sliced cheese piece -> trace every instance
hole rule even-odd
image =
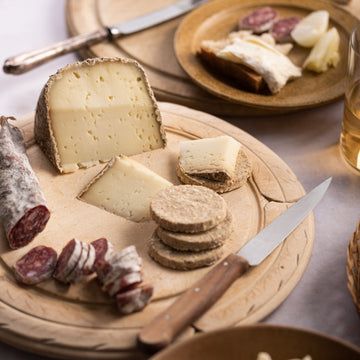
[[[155,173],[143,165],[132,159],[122,155],[112,159],[105,167],[87,186],[79,195],[78,198],[86,202],[110,212],[136,222],[140,221],[149,216],[149,208],[152,197],[160,190],[173,184]]]
[[[206,174],[217,174],[225,180],[233,178],[235,174],[236,161],[241,145],[240,143],[230,136],[225,135],[214,138],[207,138],[196,140],[184,141],[180,142],[180,148],[179,165],[185,173],[193,175]]]
[[[233,43],[227,46],[216,54],[219,57],[234,62],[243,64],[247,66],[263,77],[268,86],[271,93],[277,93],[291,79],[301,76],[301,69],[293,64],[289,58],[272,46],[258,38],[253,37],[249,37],[244,39],[234,39]]]
[[[91,59],[69,65],[59,70],[55,75],[51,76],[43,89],[38,102],[35,118],[35,139],[45,153],[60,172],[65,173],[74,171],[81,167],[88,167],[96,164],[100,161],[108,161],[113,157],[120,154],[131,155],[163,147],[165,146],[165,136],[158,107],[143,69],[139,65],[136,61],[116,58],[107,59]]]
[[[310,70],[320,73],[328,70],[329,66],[336,67],[340,59],[339,51],[340,37],[337,29],[333,27],[331,29],[321,36],[319,40],[312,49],[309,55],[305,60],[303,67]]]

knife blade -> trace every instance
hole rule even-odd
[[[64,55],[70,52],[75,51],[85,46],[91,46],[106,40],[111,40],[138,32],[162,23],[180,16],[210,0],[182,0],[146,14],[117,24],[112,26],[105,27],[89,33],[79,35],[56,43],[52,45],[13,56],[5,60],[3,67],[3,72],[11,74],[22,74],[61,55]]]
[[[190,325],[215,303],[231,284],[248,270],[252,266],[258,265],[282,243],[286,238],[306,217],[320,201],[328,188],[332,178],[329,178],[322,183],[295,203],[249,241],[236,253],[230,254],[185,292],[167,309],[158,315],[146,326],[142,329],[138,336],[138,344],[140,349],[147,353],[153,353],[169,345],[186,327]]]

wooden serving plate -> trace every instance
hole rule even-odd
[[[15,122],[23,131],[31,164],[39,179],[51,212],[51,217],[45,230],[37,236],[31,244],[19,250],[9,250],[2,228],[0,234],[1,273],[0,312],[0,339],[18,347],[48,355],[81,358],[106,359],[127,357],[131,354],[143,358],[136,348],[136,337],[140,329],[157,314],[171,304],[176,297],[210,269],[206,268],[189,271],[177,271],[164,268],[153,261],[147,254],[147,242],[156,226],[152,220],[135,223],[78,200],[76,196],[95,174],[103,168],[104,164],[70,174],[60,175],[33,141],[33,113]],[[141,154],[133,157],[175,184],[179,184],[176,174],[179,141],[229,134],[242,143],[252,165],[252,178],[241,188],[223,195],[232,213],[234,230],[226,246],[226,254],[238,249],[284,210],[288,205],[304,195],[304,189],[290,168],[276,155],[264,145],[240,129],[213,116],[177,105],[166,103],[159,103],[168,139],[167,148]],[[83,241],[90,242],[100,237],[107,237],[117,250],[134,243],[143,260],[144,282],[155,284],[154,296],[151,303],[142,311],[128,316],[120,316],[111,300],[102,293],[95,278],[91,277],[81,284],[66,286],[52,279],[33,287],[20,286],[15,282],[11,269],[15,261],[32,247],[42,244],[51,246],[58,251],[74,236]],[[186,335],[191,337],[194,328],[205,332],[222,327],[229,327],[258,321],[275,309],[288,295],[300,279],[310,259],[314,241],[314,223],[312,213],[286,240],[282,245],[261,264],[236,281],[216,305],[187,330]]]
[[[296,107],[292,106],[270,106],[266,109],[260,107],[234,103],[224,100],[212,95],[195,84],[179,65],[174,52],[174,36],[184,16],[135,34],[110,42],[106,42],[87,48],[82,49],[79,53],[82,58],[116,56],[133,58],[141,63],[147,74],[152,87],[158,100],[176,103],[217,115],[244,116],[261,116],[295,111]],[[66,19],[69,32],[71,36],[96,30],[101,27],[118,23],[155,10],[177,1],[178,0],[139,0],[135,1],[129,0],[66,0]],[[360,5],[358,1],[352,0],[347,6],[339,5],[341,1],[329,1],[323,3],[332,3],[337,8],[336,12],[342,18],[337,20],[341,25],[341,31],[343,35],[348,33],[348,29],[351,24],[345,22],[347,18],[360,18]],[[317,6],[318,1],[306,1],[307,6],[303,7],[303,0],[288,0],[289,7],[294,7],[298,2],[300,11],[306,11]],[[286,9],[287,0],[277,1],[268,2]],[[259,2],[255,0],[247,1],[247,7],[256,7]],[[187,39],[191,43],[193,34]],[[240,7],[243,2],[239,2]],[[346,52],[342,55],[346,57]],[[313,88],[310,93],[314,93]]]
[[[175,52],[178,60],[184,70],[196,84],[213,94],[229,101],[252,107],[268,109],[290,109],[294,110],[309,108],[325,104],[340,98],[344,95],[344,78],[346,73],[348,44],[351,31],[358,22],[357,18],[343,9],[335,6],[330,1],[316,0],[241,0],[218,0],[209,2],[190,13],[179,26],[175,38]],[[276,10],[280,19],[294,16],[300,18],[304,18],[313,11],[326,10],[329,14],[329,29],[335,27],[339,33],[340,41],[339,49],[340,59],[336,67],[331,67],[326,71],[320,74],[302,68],[302,76],[287,83],[278,93],[270,95],[252,93],[237,87],[220,77],[206,66],[197,55],[203,40],[218,40],[226,38],[229,33],[237,30],[239,20],[253,11],[262,7],[269,7]],[[301,68],[311,49],[294,45],[288,56],[293,64]]]

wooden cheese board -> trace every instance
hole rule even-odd
[[[179,271],[167,269],[154,262],[147,253],[147,243],[156,225],[149,219],[140,223],[135,223],[78,200],[76,196],[88,181],[105,166],[104,164],[60,176],[33,140],[33,113],[14,122],[23,131],[31,164],[39,179],[51,212],[51,217],[45,230],[37,236],[32,243],[21,249],[10,251],[2,229],[0,249],[1,253],[0,279],[2,290],[0,294],[0,339],[17,347],[48,355],[78,358],[106,359],[135,357],[145,358],[136,348],[136,337],[140,329],[157,314],[173,302],[176,297],[210,269],[206,268],[189,271]],[[238,249],[291,204],[306,193],[291,169],[280,158],[264,145],[240,129],[216,117],[178,105],[167,103],[159,103],[168,140],[167,148],[133,156],[140,162],[175,184],[179,184],[176,174],[176,167],[179,141],[227,134],[238,140],[243,146],[252,165],[252,176],[243,187],[223,195],[233,215],[233,232],[226,245],[226,254]],[[143,260],[144,282],[154,282],[155,290],[152,301],[143,311],[126,316],[120,316],[114,304],[101,291],[96,279],[90,276],[85,282],[76,285],[66,286],[52,279],[33,287],[20,286],[15,282],[11,269],[12,264],[32,247],[42,244],[52,246],[58,253],[73,236],[82,241],[90,242],[100,237],[107,237],[117,250],[134,243]],[[301,278],[310,258],[314,241],[314,221],[311,213],[283,244],[260,265],[235,282],[215,306],[205,314],[185,332],[185,337],[193,336],[195,330],[206,332],[217,328],[237,326],[258,321],[274,310],[289,294]]]
[[[318,106],[331,100],[321,101],[312,90],[312,84],[309,92],[313,95],[301,106],[292,106],[292,100],[281,99],[280,105],[272,104],[271,100],[262,99],[262,107],[255,106],[257,99],[248,103],[244,101],[240,104],[224,100],[205,91],[193,82],[177,62],[174,49],[174,38],[178,28],[185,16],[184,16],[146,30],[111,42],[106,42],[87,48],[82,49],[79,53],[82,58],[116,56],[133,58],[139,61],[145,69],[152,87],[158,100],[176,103],[217,115],[244,116],[261,116],[294,111],[302,107]],[[114,24],[153,11],[176,1],[177,0],[139,0],[135,2],[130,0],[67,0],[66,7],[66,20],[70,35],[76,35],[96,30],[101,27]],[[323,6],[331,10],[336,24],[339,28],[344,42],[342,46],[346,48],[347,38],[355,22],[360,16],[360,4],[354,0],[345,5],[345,1],[308,1],[288,0],[260,2],[256,0],[248,0],[239,4],[240,12],[250,10],[260,4],[273,5],[285,12],[289,10],[303,14]],[[343,95],[343,89],[338,81],[336,93],[332,98],[337,98]],[[188,41],[189,45],[193,43],[195,34],[191,33]],[[345,49],[342,68],[344,68],[346,53]],[[326,98],[326,90],[322,95]],[[224,28],[219,32],[224,34]],[[304,95],[309,91],[304,90]],[[225,97],[222,91],[221,96]],[[330,80],[330,85],[334,82]],[[278,97],[282,98],[281,93]]]

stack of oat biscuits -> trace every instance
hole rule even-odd
[[[232,230],[231,222],[232,217],[226,203],[222,197],[212,190],[202,186],[190,185],[177,185],[162,190],[155,195],[151,202],[150,211],[152,218],[158,225],[149,242],[149,254],[157,262],[166,267],[178,270],[188,270],[211,265],[223,256],[223,245],[230,235]]]

